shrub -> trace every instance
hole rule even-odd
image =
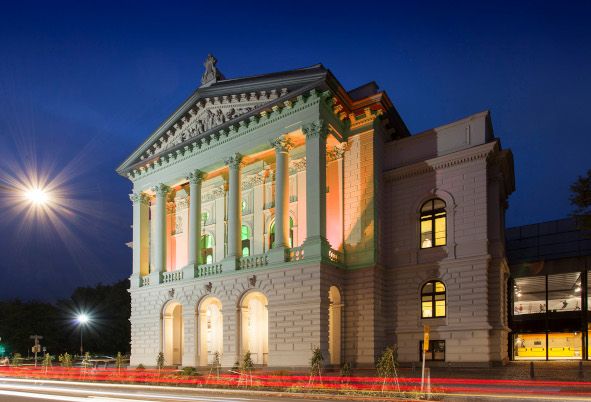
[[[156,365],[159,371],[160,370],[164,367],[164,356],[163,352],[160,352],[157,357],[157,360]]]
[[[14,353],[11,361],[11,365],[14,366],[18,366],[22,365],[22,363],[23,359],[21,354],[19,353]]]
[[[181,373],[181,375],[186,376],[195,376],[199,375],[199,374],[195,367],[183,367]]]
[[[66,352],[62,355],[59,355],[58,359],[62,366],[62,367],[66,367],[68,368],[72,366],[72,356]]]
[[[145,369],[144,365],[140,363],[136,368],[136,370],[145,370]]]

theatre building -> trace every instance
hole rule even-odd
[[[512,155],[494,134],[490,114],[484,111],[412,136],[389,97],[372,82],[347,91],[323,65],[243,78],[225,78],[209,55],[199,87],[117,169],[133,184],[133,265],[131,277],[131,364],[154,365],[161,351],[168,366],[207,366],[218,352],[223,366],[231,366],[249,350],[255,365],[274,367],[307,367],[313,347],[319,346],[328,366],[349,362],[358,367],[371,366],[387,345],[398,344],[400,362],[418,362],[424,325],[431,328],[430,350],[425,358],[448,364],[487,364],[507,361],[509,329],[507,313],[509,270],[505,256],[504,217],[507,200],[514,187]]]
[[[507,230],[507,247],[511,270],[510,297],[511,326],[510,349],[512,358],[516,360],[588,360],[590,355],[588,332],[591,327],[589,297],[591,293],[589,282],[591,267],[591,233],[578,230],[575,222],[572,218],[512,228]]]

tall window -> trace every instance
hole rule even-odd
[[[202,236],[201,240],[201,244],[202,262],[206,264],[210,264],[213,263],[213,236],[208,234],[206,234]]]
[[[269,249],[273,248],[275,244],[275,222],[274,220],[271,224],[270,228],[269,245]],[[289,223],[289,228],[290,226],[289,235],[289,243],[290,247],[293,247],[293,220],[290,216]]]
[[[426,201],[422,206],[420,213],[420,247],[424,249],[438,246],[442,246],[446,244],[446,205],[443,200],[437,198]]]
[[[421,318],[428,318],[445,317],[446,313],[446,289],[444,283],[440,281],[433,280],[424,284],[421,291]]]
[[[249,226],[243,225],[242,226],[241,230],[242,250],[242,256],[245,257],[250,256],[250,236],[251,238]]]

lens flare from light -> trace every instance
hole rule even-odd
[[[49,200],[49,196],[47,192],[40,188],[30,188],[32,189],[28,189],[25,193],[25,197],[32,203],[36,205],[42,205],[46,204]]]
[[[86,324],[89,320],[89,316],[83,313],[77,316],[77,321],[81,324]]]

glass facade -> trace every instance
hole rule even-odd
[[[587,359],[591,351],[588,342],[588,333],[591,328],[588,309],[590,289],[587,285],[588,272],[583,271],[521,277],[512,279],[511,288],[510,312],[512,311],[510,327],[513,331],[510,344],[514,360],[576,360]]]

